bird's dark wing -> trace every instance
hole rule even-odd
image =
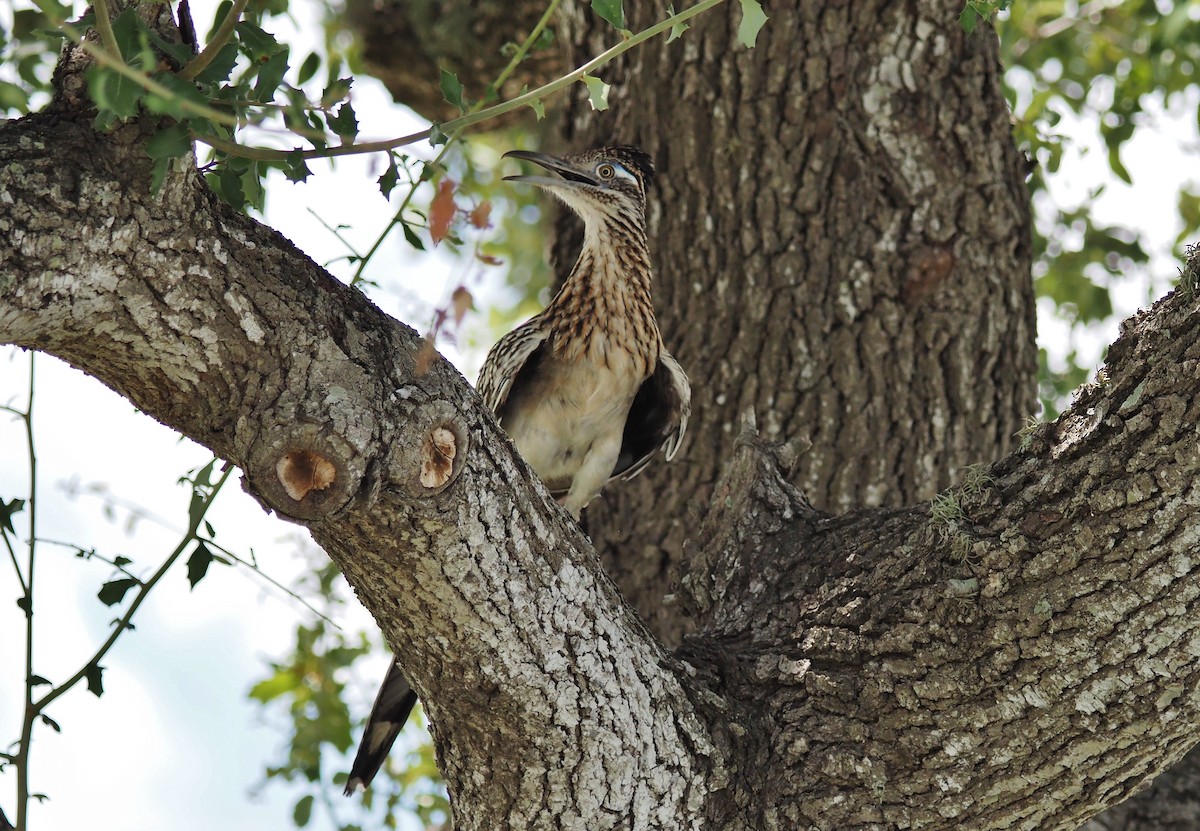
[[[348,797],[360,788],[367,788],[386,758],[395,740],[408,718],[417,700],[416,696],[397,664],[393,661],[375,700],[344,791]]]
[[[640,473],[660,447],[668,460],[672,459],[678,450],[686,429],[690,413],[690,385],[681,365],[664,349],[654,371],[638,390],[629,413],[623,435],[622,447],[612,476],[628,480]]]
[[[515,380],[549,335],[549,328],[542,325],[541,314],[513,330],[499,340],[490,350],[478,378],[477,389],[488,408],[498,415],[506,402]]]

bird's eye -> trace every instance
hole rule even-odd
[[[614,166],[608,163],[601,163],[596,169],[596,175],[603,180],[611,180],[616,174]]]

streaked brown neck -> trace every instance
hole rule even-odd
[[[569,351],[589,351],[595,342],[612,340],[624,344],[642,360],[654,364],[661,348],[661,341],[655,319],[651,292],[652,270],[646,237],[642,223],[622,214],[587,226],[583,247],[572,271],[544,313],[552,325],[553,338],[563,347],[569,345]]]

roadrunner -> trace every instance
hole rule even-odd
[[[652,272],[645,227],[645,192],[654,174],[650,158],[638,148],[617,145],[562,157],[513,150],[504,155],[534,163],[559,176],[521,175],[504,178],[548,189],[582,218],[585,227],[583,247],[572,271],[546,309],[499,340],[490,351],[479,376],[478,389],[522,456],[575,519],[610,480],[636,476],[661,447],[669,461],[678,450],[690,413],[690,386],[681,366],[664,348],[655,318],[651,295]],[[394,662],[375,701],[346,789],[347,795],[371,783],[417,699]]]

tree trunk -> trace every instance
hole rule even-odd
[[[657,495],[658,523],[632,501],[638,490],[618,490],[592,518],[592,532],[610,556],[619,549],[609,512],[628,509],[631,525],[621,564],[653,559],[679,565],[678,601],[653,618],[657,629],[677,637],[684,609],[693,623],[678,649],[669,650],[626,605],[586,539],[537,482],[462,378],[443,361],[424,366],[419,337],[325,274],[278,235],[218,203],[193,170],[179,170],[151,197],[145,119],[96,134],[71,63],[58,77],[62,92],[49,112],[0,126],[0,340],[59,355],[246,471],[247,487],[268,507],[310,528],[375,616],[426,704],[459,831],[475,829],[1074,829],[1186,753],[1200,728],[1197,393],[1200,387],[1199,255],[1179,291],[1130,323],[1109,353],[1108,374],[1055,423],[1024,431],[1019,449],[927,504],[862,508],[835,518],[812,507],[797,483],[823,508],[909,502],[949,483],[958,465],[1001,452],[1032,402],[1026,227],[1011,144],[996,109],[992,45],[884,6],[869,12],[855,4],[816,13],[778,9],[755,54],[734,51],[731,17],[687,34],[671,66],[681,87],[708,101],[709,122],[676,122],[666,98],[638,107],[673,127],[621,127],[654,153],[664,171],[655,220],[664,328],[699,390],[685,465],[661,466],[637,486]],[[852,13],[840,57],[784,57]],[[663,76],[665,57],[642,56],[614,95],[632,99],[635,77]],[[759,122],[802,140],[755,138]]]
[[[618,138],[648,148],[661,171],[650,215],[657,298],[665,339],[693,379],[694,420],[681,462],[653,468],[634,483],[610,490],[588,513],[587,529],[618,583],[659,634],[673,639],[683,627],[677,611],[662,605],[687,539],[736,440],[739,415],[752,407],[766,438],[811,440],[791,480],[821,509],[837,511],[926,500],[956,481],[966,465],[992,462],[1013,447],[1014,435],[1037,408],[1029,203],[1002,93],[996,40],[989,28],[967,37],[954,21],[962,2],[902,4],[877,2],[773,4],[755,50],[738,46],[739,7],[732,3],[698,20],[679,42],[655,41],[609,72],[611,111],[595,115],[580,94],[561,140],[577,147]],[[568,19],[571,66],[612,40],[612,28],[577,3]],[[634,29],[653,23],[657,7],[630,4]]]

